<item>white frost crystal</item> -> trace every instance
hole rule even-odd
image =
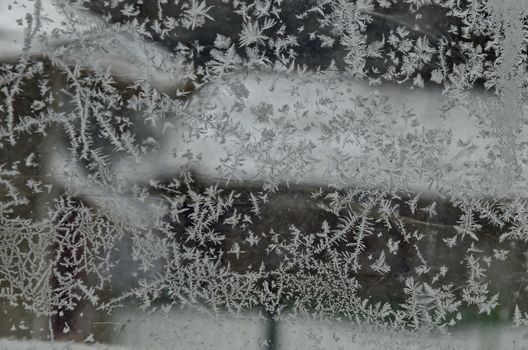
[[[454,336],[460,326],[491,320],[521,328],[527,326],[528,161],[526,105],[526,19],[528,8],[526,1],[378,0],[178,0],[174,1],[116,0],[111,1],[21,0],[0,3],[0,313],[0,335],[86,343],[84,349],[106,341],[118,342],[127,325],[118,326],[114,312],[121,307],[130,315],[161,312],[171,325],[192,310],[193,322],[211,317],[238,325],[248,316],[252,328],[269,327],[265,336],[255,336],[255,342],[269,347],[290,346],[295,336],[276,333],[280,324],[309,331],[305,338],[323,348],[330,342],[342,345],[335,332],[331,341],[323,327],[314,332],[307,324],[323,324],[346,328],[344,339],[380,348],[419,347],[431,340],[436,346],[462,346]],[[14,342],[5,340],[0,346],[15,348]],[[97,327],[113,324],[107,334]]]

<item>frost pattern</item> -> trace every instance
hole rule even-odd
[[[297,315],[319,319],[340,319],[360,327],[413,334],[448,333],[467,320],[505,315],[515,328],[528,325],[526,254],[528,239],[526,92],[526,7],[525,1],[383,0],[298,0],[52,1],[34,0],[21,22],[24,34],[0,67],[0,299],[49,320],[48,338],[69,338],[80,310],[111,311],[138,301],[145,309],[193,308],[211,313],[256,311],[276,321]]]

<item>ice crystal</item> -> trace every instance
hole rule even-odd
[[[98,340],[91,329],[83,330],[75,319],[86,310],[111,311],[135,301],[148,309],[192,308],[212,314],[256,312],[275,322],[294,316],[343,321],[361,327],[405,334],[448,333],[469,318],[503,315],[517,328],[528,324],[526,253],[528,238],[526,94],[526,18],[528,6],[524,1],[382,0],[299,0],[53,1],[36,0],[11,3],[0,16],[0,43],[6,47],[0,67],[0,299],[48,321],[47,337]]]

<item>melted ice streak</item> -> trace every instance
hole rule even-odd
[[[365,83],[340,77],[339,73],[328,75],[251,72],[221,77],[204,88],[192,98],[181,116],[166,124],[160,138],[163,148],[157,153],[145,158],[138,164],[123,159],[116,168],[124,177],[137,181],[174,175],[184,166],[190,167],[199,175],[216,180],[270,181],[276,183],[297,183],[325,186],[331,184],[338,186],[355,185],[396,190],[445,193],[463,188],[478,194],[493,194],[500,186],[497,176],[502,165],[499,161],[490,161],[488,154],[498,149],[491,126],[488,103],[493,101],[493,97],[471,93],[453,96],[433,90],[383,86],[375,88]]]

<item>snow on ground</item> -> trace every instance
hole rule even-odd
[[[404,333],[360,329],[342,322],[332,321],[310,321],[302,319],[291,319],[283,322],[280,327],[280,337],[279,348],[291,350],[318,349],[332,349],[369,350],[386,349],[391,350],[400,349],[411,350],[432,349],[436,350],[445,349],[488,350],[522,350],[527,349],[526,337],[528,333],[527,329],[510,329],[497,326],[492,327],[487,326],[456,331],[449,335],[425,336],[412,335]]]
[[[189,311],[147,313],[135,312],[131,310],[124,310],[114,315],[111,323],[119,326],[120,331],[112,341],[120,345],[63,343],[59,342],[52,344],[45,342],[0,339],[0,350],[163,350],[168,349],[179,350],[198,349],[202,350],[267,349],[268,334],[267,321],[254,314],[247,314],[236,317],[227,315],[219,315],[215,317]],[[352,350],[402,349],[409,350],[430,349],[503,350],[527,350],[526,338],[528,330],[486,326],[456,331],[450,335],[426,336],[411,335],[407,333],[380,331],[365,328],[361,329],[344,322],[325,320],[310,320],[300,317],[288,317],[278,323],[275,336],[277,349],[298,350],[312,349],[337,350],[343,349]]]
[[[141,314],[132,311],[122,310],[124,311],[115,315],[113,322],[126,325],[120,335],[120,344],[132,350],[146,349],[157,350],[172,349],[176,350],[193,349],[214,350],[251,349],[265,349],[263,345],[266,340],[266,321],[253,314],[243,314],[237,317],[222,315],[215,317],[203,314],[180,310],[167,313],[162,312]]]
[[[0,350],[127,350],[129,349],[119,346],[113,346],[102,344],[81,344],[69,342],[49,342],[34,340],[26,340],[4,339],[0,339]]]

